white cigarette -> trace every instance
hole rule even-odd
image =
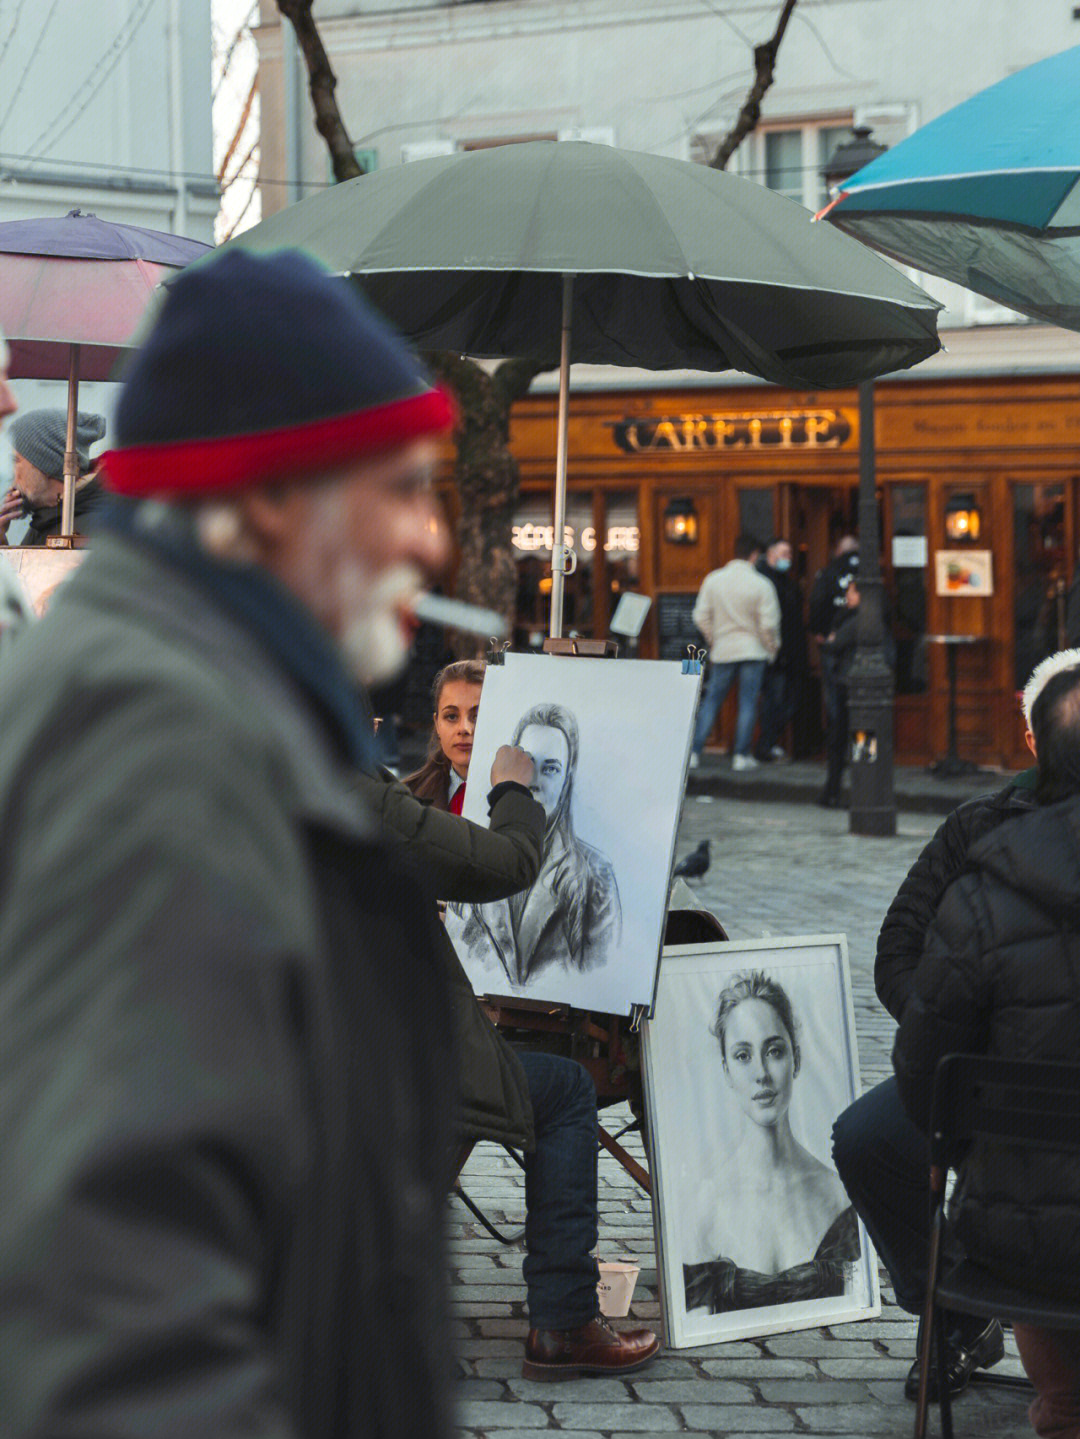
[[[493,610],[440,596],[424,593],[412,605],[414,614],[419,621],[493,638],[500,639],[506,636],[508,628],[505,618]]]

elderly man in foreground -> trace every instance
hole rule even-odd
[[[349,778],[370,759],[371,732],[355,689],[392,674],[406,653],[409,604],[448,552],[427,488],[435,436],[451,422],[450,404],[355,291],[298,255],[227,254],[180,275],[125,385],[106,469],[118,500],[90,556],[0,671],[0,1430],[5,1436],[240,1435],[272,1439],[448,1435],[441,1212],[450,1144],[443,1101],[451,1068],[434,909],[388,851]]]

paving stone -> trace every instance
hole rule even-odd
[[[784,1335],[768,1336],[763,1341],[770,1353],[779,1357],[816,1357],[823,1354],[835,1353],[837,1357],[873,1356],[877,1352],[870,1340],[836,1340],[825,1335],[820,1331],[805,1331]]]
[[[802,1424],[816,1434],[872,1434],[904,1431],[912,1420],[909,1407],[903,1411],[904,1425],[898,1423],[900,1416],[895,1406],[867,1402],[848,1406],[834,1405],[811,1406],[801,1405],[795,1411]]]
[[[822,1373],[834,1379],[857,1379],[874,1380],[897,1376],[904,1378],[909,1370],[911,1361],[910,1356],[906,1358],[891,1358],[880,1354],[871,1358],[835,1359],[823,1358],[818,1361]]]
[[[748,1381],[766,1378],[771,1379],[794,1378],[814,1378],[816,1373],[812,1359],[780,1358],[760,1355],[756,1358],[730,1359],[709,1359],[702,1362],[701,1367],[703,1373],[714,1378]]]
[[[865,1399],[868,1393],[865,1384],[830,1380],[823,1377],[813,1379],[781,1380],[762,1379],[757,1386],[762,1398],[770,1403],[799,1404],[809,1402],[824,1404],[857,1403]]]
[[[486,1379],[468,1376],[456,1381],[453,1398],[458,1406],[484,1401],[503,1400],[507,1393],[506,1385],[494,1379]]]
[[[505,1316],[508,1320],[512,1312],[512,1306],[504,1303],[478,1302],[467,1299],[460,1299],[452,1294],[451,1301],[451,1311],[454,1317],[465,1319],[485,1319]]]
[[[552,1409],[553,1417],[560,1428],[619,1430],[623,1432],[654,1432],[675,1433],[681,1427],[671,1409],[667,1406],[632,1403],[621,1404],[617,1408],[603,1404],[557,1402]]]
[[[685,1423],[690,1430],[699,1430],[710,1435],[733,1433],[755,1434],[788,1433],[794,1429],[794,1420],[791,1413],[781,1407],[700,1405],[695,1403],[685,1403],[680,1406]]]
[[[488,1430],[511,1427],[516,1430],[526,1428],[548,1428],[548,1415],[543,1409],[536,1405],[515,1401],[504,1400],[500,1401],[483,1401],[461,1405],[456,1419],[460,1427]]]
[[[529,1381],[519,1374],[516,1378],[508,1380],[507,1388],[520,1399],[538,1402],[574,1402],[624,1405],[630,1400],[625,1382],[616,1378],[604,1378],[589,1376],[562,1380],[555,1383],[548,1381]]]
[[[724,1380],[699,1377],[689,1381],[684,1379],[672,1380],[646,1378],[629,1380],[632,1389],[642,1401],[653,1403],[680,1403],[687,1401],[719,1405],[734,1405],[754,1402],[754,1392],[746,1385]]]

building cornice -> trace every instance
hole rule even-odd
[[[320,30],[328,51],[332,54],[496,40],[639,25],[692,21],[707,23],[716,18],[696,0],[561,0],[488,0],[482,4],[462,4],[320,18]],[[743,0],[743,4],[727,5],[728,11],[752,24],[759,14],[763,36],[775,21],[775,5],[757,0]],[[280,26],[275,34],[269,27],[258,36],[268,58],[281,55]]]

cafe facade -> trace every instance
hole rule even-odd
[[[881,519],[881,563],[896,654],[895,735],[900,762],[928,763],[947,749],[949,714],[948,651],[955,655],[955,712],[960,755],[981,764],[1016,767],[1026,760],[1016,695],[1036,662],[1064,644],[1066,601],[1080,542],[1080,366],[1065,372],[893,379],[875,384],[876,483]],[[669,386],[657,375],[644,387],[575,390],[570,407],[567,530],[578,564],[567,584],[564,632],[606,637],[618,597],[629,589],[653,600],[637,649],[642,657],[679,658],[698,638],[688,618],[701,578],[731,557],[736,534],[784,535],[794,543],[794,573],[805,600],[838,535],[857,527],[860,430],[857,391],[800,392],[756,384]],[[511,446],[521,468],[521,499],[512,534],[519,573],[516,644],[538,646],[547,630],[556,427],[554,394],[540,392],[517,403],[512,417]],[[809,666],[793,737],[797,754],[813,754],[821,744],[818,646],[809,642]]]

